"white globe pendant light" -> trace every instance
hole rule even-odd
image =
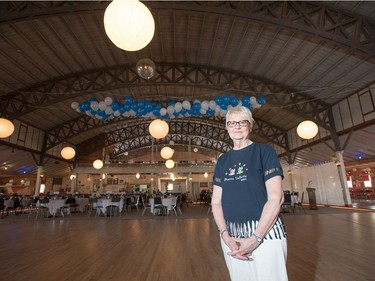
[[[297,128],[297,134],[303,139],[311,139],[315,137],[317,135],[318,131],[318,127],[314,122],[307,120],[300,123]]]
[[[61,151],[61,155],[64,159],[68,160],[74,158],[76,152],[75,152],[74,148],[67,146],[68,147],[64,147]]]
[[[175,162],[171,159],[170,159],[166,161],[165,165],[168,169],[172,169],[175,165]]]
[[[155,29],[155,24],[154,19],[149,9],[142,3],[137,0],[113,0],[108,6],[105,11],[104,18],[104,25],[106,34],[115,45],[119,48],[128,51],[137,51],[147,46],[153,37]]]
[[[9,120],[5,118],[0,118],[0,138],[6,138],[10,136],[14,131],[14,124]]]
[[[166,146],[167,147],[163,147],[160,152],[161,155],[163,159],[169,159],[173,156],[174,152],[175,151],[171,148]]]
[[[97,159],[97,161],[96,159],[93,163],[93,167],[96,169],[100,169],[102,168],[104,164],[102,160]]]
[[[163,138],[167,135],[169,131],[169,127],[167,122],[163,120],[157,119],[151,122],[149,126],[149,131],[152,137],[159,139]]]

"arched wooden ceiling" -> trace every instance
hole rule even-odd
[[[367,89],[370,97],[368,104],[374,104],[375,60],[375,4],[370,1],[359,2],[199,1],[144,1],[154,16],[156,27],[154,38],[146,48],[136,52],[126,52],[115,47],[104,32],[103,15],[108,1],[2,1],[0,5],[0,111],[2,115],[39,130],[45,134],[42,147],[25,147],[21,137],[0,140],[1,161],[8,172],[35,171],[37,164],[44,164],[47,174],[56,175],[66,174],[70,167],[55,152],[64,142],[74,145],[82,155],[99,151],[104,146],[116,146],[117,153],[128,149],[138,157],[151,142],[147,133],[148,119],[122,117],[102,122],[73,110],[70,105],[74,101],[80,102],[93,98],[101,100],[108,96],[121,102],[125,96],[166,104],[171,101],[196,100],[209,100],[224,94],[238,97],[249,96],[265,96],[268,103],[253,111],[256,122],[252,136],[253,140],[273,144],[281,157],[297,167],[331,160],[339,142],[345,149],[345,162],[358,161],[359,152],[367,163],[375,157],[374,145],[374,117],[353,127],[338,130],[334,127],[333,108],[343,101],[349,101]],[[224,151],[231,145],[225,132],[222,117],[196,117],[171,120],[171,138],[177,145],[186,145],[188,137],[199,141],[208,153]],[[315,120],[324,134],[312,141],[303,142],[296,147],[291,146],[291,133],[301,121],[307,119]],[[150,81],[137,76],[135,66],[138,60],[146,57],[156,62],[156,74]],[[340,112],[342,119],[346,119],[345,112]],[[170,142],[167,138],[160,145]]]

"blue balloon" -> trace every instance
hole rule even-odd
[[[228,107],[227,104],[223,104],[219,106],[222,108],[220,109],[227,110]]]
[[[151,112],[153,110],[153,106],[152,106],[151,102],[146,102],[145,105],[145,109],[147,112]]]
[[[222,98],[221,96],[216,96],[214,99],[216,103],[217,104],[221,104],[223,99]]]
[[[215,110],[214,110],[210,108],[209,108],[206,113],[206,115],[214,115],[215,114]]]
[[[231,98],[230,95],[226,94],[223,96],[223,102],[227,105],[231,102]]]
[[[123,104],[123,107],[125,111],[125,112],[129,112],[131,110],[131,106],[129,104],[125,104],[124,106]]]
[[[145,107],[145,103],[143,101],[139,101],[138,103],[138,107],[139,109],[143,109]]]
[[[153,116],[158,116],[156,117],[160,116],[160,109],[156,109],[156,108],[152,110],[152,113],[155,115]]]
[[[98,102],[98,100],[94,97],[93,97],[89,99],[90,102],[94,102],[92,101]]]
[[[180,112],[182,116],[185,116],[188,111],[184,108],[182,108]]]
[[[235,107],[236,106],[239,104],[239,101],[238,97],[233,97],[231,100],[231,105]]]
[[[131,107],[132,110],[136,112],[138,111],[138,105],[136,104],[132,104]]]
[[[201,103],[196,102],[195,104],[194,102],[192,109],[193,107],[194,112],[195,111],[197,110],[198,112],[201,108]]]
[[[90,110],[91,109],[91,105],[90,107],[91,103],[89,101],[85,101],[84,103],[83,101],[83,107],[81,107],[85,110],[84,111]]]
[[[242,104],[243,106],[248,107],[250,104],[250,97],[246,96],[243,96],[242,99]]]
[[[125,106],[120,106],[119,109],[118,109],[121,114],[125,113],[126,111]]]
[[[120,104],[118,101],[114,101],[111,106],[112,110],[115,111],[119,109],[121,105]]]
[[[134,101],[132,97],[130,96],[126,96],[124,99],[125,103],[130,103],[130,104],[134,103]]]
[[[97,112],[97,116],[98,115],[102,117],[106,115],[105,112],[105,111],[98,110]]]
[[[260,96],[257,100],[258,103],[262,105],[266,103],[266,98],[264,96]]]
[[[97,113],[97,111],[92,109],[89,110],[92,115],[95,116]]]

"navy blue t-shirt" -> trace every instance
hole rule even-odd
[[[225,220],[226,220],[228,232],[233,236],[240,237],[249,237],[253,233],[260,218],[264,206],[267,201],[267,192],[265,182],[272,177],[279,175],[283,177],[283,172],[275,150],[269,145],[254,142],[240,150],[232,150],[222,155],[218,160],[215,170],[213,184],[222,187],[222,206]]]

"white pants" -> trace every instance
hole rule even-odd
[[[287,281],[288,279],[286,268],[287,246],[287,242],[285,238],[281,240],[277,239],[269,240],[271,239],[264,240],[262,244],[252,253],[252,259],[254,260],[246,261],[236,259],[227,254],[230,250],[221,238],[221,244],[228,270],[232,281]]]

